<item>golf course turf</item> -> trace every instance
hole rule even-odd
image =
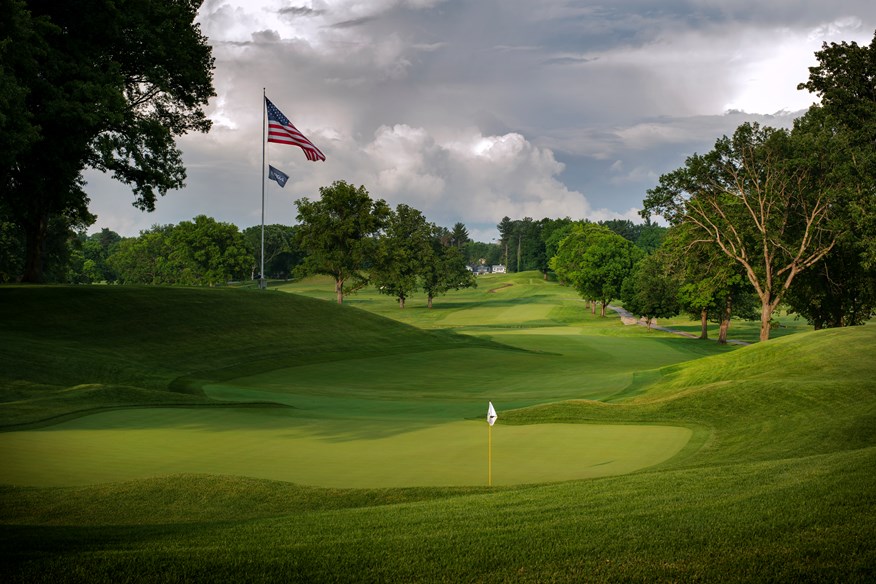
[[[617,317],[593,317],[573,292],[530,273],[480,280],[479,288],[437,298],[431,311],[413,299],[402,312],[392,300],[369,290],[338,306],[326,301],[333,291],[319,278],[266,291],[99,287],[0,287],[0,484],[0,573],[4,582],[233,581],[486,581],[824,581],[867,582],[876,577],[876,328],[864,327],[797,333],[747,347],[729,347],[623,325]],[[488,399],[500,412],[491,436],[494,486],[486,487]]]

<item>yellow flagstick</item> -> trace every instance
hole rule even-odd
[[[492,425],[488,425],[488,486],[492,486],[492,471],[491,450],[491,433]]]
[[[491,430],[493,425],[497,419],[497,414],[491,402],[489,402],[487,418],[488,426],[488,486],[492,486],[492,458],[491,454],[492,450],[491,439]]]

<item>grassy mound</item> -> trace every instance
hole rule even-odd
[[[230,289],[190,289],[147,287],[15,287],[0,287],[0,404],[0,427],[51,421],[100,408],[135,405],[178,405],[211,403],[200,390],[200,384],[277,368],[375,354],[381,355],[433,350],[457,346],[485,345],[475,339],[433,331],[424,331],[361,311],[294,295]]]
[[[700,441],[691,443],[689,450],[698,449],[697,457],[687,461],[710,465],[806,456],[876,446],[876,361],[868,356],[876,346],[876,326],[803,333],[740,349],[730,354],[712,356],[668,367],[641,377],[641,383],[630,385],[625,399],[611,403],[585,401],[550,404],[506,413],[504,420],[510,423],[576,421],[633,423],[639,421],[688,424],[699,428]]]

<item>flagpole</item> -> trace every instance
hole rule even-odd
[[[261,197],[261,241],[259,289],[266,289],[266,282],[264,270],[264,219],[265,197],[265,186],[266,142],[265,138],[266,114],[265,102],[266,96],[265,89],[263,86],[263,97],[261,106],[263,112],[262,135],[262,155],[263,153],[262,166]]]

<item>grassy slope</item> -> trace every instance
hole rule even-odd
[[[380,355],[481,344],[474,339],[420,330],[329,303],[276,293],[261,294],[257,291],[96,287],[0,287],[0,394],[0,426],[19,425],[95,408],[135,404],[212,404],[197,387],[201,381],[214,381],[280,367],[373,354]]]
[[[85,488],[37,489],[4,488],[1,492],[0,567],[10,581],[114,581],[135,575],[142,580],[427,581],[657,581],[869,581],[874,577],[876,542],[876,364],[870,356],[876,346],[876,328],[864,328],[803,334],[667,368],[643,376],[615,403],[565,402],[504,413],[502,423],[553,421],[676,422],[702,429],[686,455],[650,471],[622,477],[509,489],[427,489],[352,491],[301,488],[282,483],[215,477],[183,476]]]

